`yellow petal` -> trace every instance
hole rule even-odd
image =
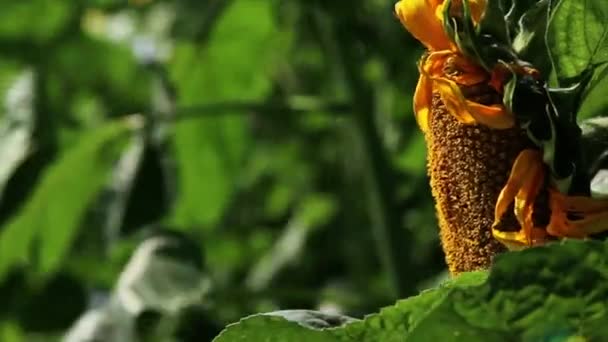
[[[539,244],[545,241],[546,235],[545,231],[534,226],[533,218],[532,216],[535,203],[541,188],[544,183],[545,170],[540,151],[528,149],[520,152],[514,163],[508,180],[505,186],[499,195],[495,209],[495,220],[492,228],[493,236],[499,240],[511,250]],[[511,231],[501,231],[496,228],[501,222],[502,218],[513,202],[515,214],[521,229],[515,232]]]
[[[513,114],[509,112],[501,105],[483,105],[466,99],[466,107],[470,114],[475,120],[477,122],[485,126],[496,129],[505,129],[512,128],[515,124],[515,120]]]
[[[436,9],[444,1],[432,0],[401,0],[395,6],[395,11],[401,22],[410,33],[430,50],[444,50],[453,49],[454,46],[444,31],[442,23],[435,14]]]
[[[477,122],[467,109],[466,100],[462,94],[457,84],[452,81],[442,77],[437,77],[432,79],[434,82],[434,87],[439,93],[443,102],[445,105],[449,113],[453,116],[460,122],[466,124],[474,124]]]
[[[511,204],[519,197],[520,213],[522,209],[522,200],[526,200],[525,190],[530,189],[534,190],[534,182],[542,182],[538,177],[538,173],[542,174],[543,168],[541,153],[536,150],[528,149],[520,152],[513,165],[507,182],[499,195],[495,209],[495,225],[499,222]],[[524,223],[520,221],[520,225]]]
[[[421,73],[416,88],[414,95],[414,111],[417,122],[420,128],[424,132],[428,132],[428,127],[429,117],[431,112],[432,100],[432,82],[428,77]]]

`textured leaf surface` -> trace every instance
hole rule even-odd
[[[568,241],[518,252],[508,253],[499,257],[486,281],[484,273],[466,274],[433,290],[424,292],[415,297],[400,301],[396,304],[364,319],[337,328],[321,329],[308,328],[281,318],[256,315],[228,327],[215,341],[221,342],[228,341],[430,341],[506,341],[510,340],[529,341],[565,341],[582,339],[593,340],[608,337],[608,330],[601,322],[608,318],[608,245],[597,241]]]
[[[608,8],[603,0],[561,0],[556,8],[550,20],[547,35],[547,42],[556,73],[559,80],[575,77],[585,70],[591,64],[600,64],[608,61]]]

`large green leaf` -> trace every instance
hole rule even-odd
[[[529,341],[603,340],[608,337],[608,328],[603,324],[608,318],[608,244],[595,241],[568,241],[517,252],[508,253],[499,257],[484,283],[484,273],[465,274],[453,282],[402,301],[362,320],[335,328],[318,329],[273,316],[255,315],[229,327],[217,338],[215,342],[236,341],[365,341]]]
[[[561,0],[556,6],[550,19],[547,31],[547,42],[554,68],[559,80],[566,80],[577,76],[592,65],[608,62],[608,8],[604,0]]]
[[[57,268],[65,256],[80,225],[92,202],[106,183],[110,173],[128,141],[133,129],[141,126],[141,117],[130,117],[125,119],[108,123],[103,127],[86,135],[82,140],[46,171],[31,198],[26,204],[0,231],[0,278],[2,278],[11,267],[17,264],[29,264],[34,261],[32,256],[36,257],[37,264],[42,272],[51,272]]]
[[[434,305],[444,299],[451,290],[458,287],[464,287],[477,285],[485,280],[486,276],[485,272],[473,272],[462,276],[443,285],[436,289],[427,291],[417,296],[397,302],[396,305],[382,309],[380,313],[367,316],[364,320],[354,322],[340,329],[326,330],[313,329],[311,325],[282,316],[263,314],[254,315],[246,318],[237,324],[230,325],[214,342],[243,341],[275,341],[297,341],[371,341],[402,341],[414,325],[420,321]]]

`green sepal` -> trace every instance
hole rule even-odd
[[[459,13],[454,16],[451,15],[452,9],[452,1],[448,0],[445,5],[443,14],[444,20],[445,31],[456,44],[462,53],[477,63],[490,73],[499,61],[514,62],[518,57],[512,52],[508,43],[504,43],[496,39],[490,34],[479,30],[490,30],[490,24],[484,24],[484,27],[474,25],[468,0],[463,1]],[[484,20],[489,21],[491,16],[496,16],[496,13],[492,13]],[[491,29],[501,32],[499,25]],[[503,33],[499,33],[506,37],[506,32],[503,28]],[[493,7],[492,11],[497,11],[501,9]]]
[[[552,67],[550,57],[545,44],[545,36],[547,28],[547,19],[549,16],[549,0],[540,0],[524,13],[518,21],[517,33],[513,40],[512,45],[514,51],[521,59],[531,63],[545,78],[549,75]]]
[[[477,26],[477,35],[485,35],[493,37],[496,41],[504,43],[506,45],[511,45],[511,38],[509,34],[509,29],[505,17],[505,12],[502,6],[503,5],[501,1],[494,1],[490,0],[487,3],[483,16]]]
[[[515,116],[520,127],[525,130],[529,138],[543,152],[543,162],[549,167],[551,179],[562,193],[586,193],[585,181],[586,178],[578,174],[579,166],[578,155],[577,151],[580,132],[577,125],[560,119],[560,115],[550,99],[549,91],[544,82],[537,80],[529,75],[522,75],[512,71],[512,77],[505,85],[505,90],[503,98],[503,103]]]

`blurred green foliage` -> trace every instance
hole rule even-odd
[[[67,336],[73,341],[86,340],[77,328],[87,322],[108,334],[100,340],[209,340],[225,325],[249,314],[289,308],[318,309],[359,317],[437,282],[445,273],[426,176],[424,142],[410,111],[420,49],[393,16],[393,1],[179,0],[81,0],[0,1],[0,141],[0,341],[48,341]]]

